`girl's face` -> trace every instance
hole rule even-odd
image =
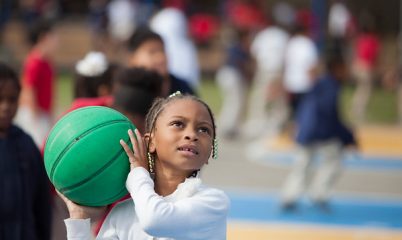
[[[151,135],[149,150],[152,154],[156,152],[156,159],[162,167],[167,167],[182,172],[187,175],[191,174],[195,170],[199,170],[208,160],[211,154],[213,138],[213,128],[211,116],[206,108],[200,103],[191,99],[178,99],[167,104],[156,121],[154,131]]]
[[[18,102],[19,92],[17,88],[13,82],[9,80],[7,80],[0,84],[0,135],[1,135],[5,134],[8,129],[11,125],[14,117],[16,113],[18,106]]]
[[[139,46],[129,57],[129,67],[143,67],[147,69],[156,71],[163,76],[167,76],[168,74],[167,63],[167,59],[164,48],[163,43],[158,40],[155,39],[146,41]]]

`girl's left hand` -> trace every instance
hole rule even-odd
[[[149,168],[147,159],[145,143],[143,138],[139,131],[135,128],[135,137],[133,131],[129,128],[128,133],[129,137],[133,147],[133,150],[129,147],[127,143],[120,139],[120,143],[124,149],[129,159],[130,165],[130,170],[132,170],[137,167],[142,167],[148,170],[149,171],[148,167]]]
[[[92,207],[80,205],[76,203],[75,203],[66,197],[61,193],[57,190],[56,191],[59,197],[63,200],[67,207],[70,217],[70,218],[75,219],[84,219],[91,218],[92,221],[97,221],[99,220],[106,214],[107,210],[107,206],[97,207]]]

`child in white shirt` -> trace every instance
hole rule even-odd
[[[165,99],[160,98],[155,101],[146,118],[146,132],[143,137],[136,129],[135,134],[129,129],[129,135],[134,151],[121,139],[121,143],[129,158],[131,170],[126,181],[127,188],[132,198],[116,206],[106,219],[98,235],[97,239],[215,239],[226,239],[226,222],[229,205],[229,199],[222,191],[205,186],[197,176],[203,165],[208,163],[210,156],[216,157],[217,151],[215,128],[215,122],[210,108],[201,100],[193,96],[176,93]],[[62,196],[69,210],[70,218],[65,221],[67,228],[68,239],[72,240],[91,239],[89,216],[95,212],[105,210],[78,205]]]

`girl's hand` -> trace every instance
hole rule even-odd
[[[101,217],[105,214],[107,210],[107,206],[99,207],[92,207],[84,206],[77,204],[70,200],[57,190],[56,191],[58,195],[65,203],[69,212],[70,218],[75,219],[85,219],[90,218],[94,221],[98,220]]]
[[[142,167],[148,170],[149,166],[148,165],[146,149],[144,140],[142,136],[138,130],[136,129],[134,130],[136,135],[136,137],[134,137],[134,132],[130,129],[129,128],[128,132],[133,148],[133,152],[131,149],[127,144],[127,143],[120,139],[120,143],[124,149],[129,159],[130,165],[130,169],[132,170],[137,167]]]

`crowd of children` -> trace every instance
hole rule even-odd
[[[58,46],[58,28],[46,20],[30,24],[29,38],[31,49],[23,64],[20,76],[6,64],[0,62],[0,185],[0,211],[0,239],[59,239],[66,236],[70,239],[89,239],[95,234],[101,239],[148,239],[152,238],[191,239],[225,239],[229,199],[222,191],[203,185],[198,173],[209,160],[217,156],[217,133],[225,138],[244,137],[256,139],[278,134],[290,118],[294,124],[294,139],[299,149],[294,167],[284,185],[282,197],[282,209],[290,210],[296,207],[298,198],[308,189],[313,202],[322,208],[327,205],[331,188],[341,168],[341,153],[347,147],[356,147],[357,143],[351,130],[343,123],[338,104],[342,80],[346,80],[346,25],[341,35],[334,29],[334,48],[321,55],[309,31],[312,23],[311,15],[304,11],[296,13],[288,4],[280,3],[273,8],[271,24],[256,29],[235,20],[228,25],[230,40],[226,46],[226,57],[216,76],[218,85],[222,91],[223,103],[217,122],[220,128],[216,129],[214,116],[209,106],[197,96],[196,88],[199,84],[199,68],[195,47],[187,35],[186,16],[177,9],[164,9],[150,21],[150,25],[126,26],[129,30],[119,43],[124,51],[124,59],[118,63],[112,62],[102,51],[90,51],[76,62],[73,72],[73,102],[63,114],[87,106],[104,106],[113,108],[123,113],[137,126],[137,131],[128,133],[132,147],[121,141],[131,167],[127,180],[129,195],[116,205],[98,209],[77,205],[58,192],[53,191],[44,171],[40,150],[51,127],[60,116],[54,116],[54,85],[57,75],[52,59]],[[357,84],[357,90],[353,100],[353,117],[358,122],[364,121],[364,113],[373,83],[373,76],[380,49],[379,39],[368,24],[357,37],[352,72]],[[306,182],[315,154],[320,154],[323,162],[309,188]],[[348,17],[340,2],[333,13]],[[249,84],[252,90],[250,100],[247,105]],[[349,24],[347,20],[339,23],[334,19],[335,24]],[[130,4],[127,0],[117,4]]]

